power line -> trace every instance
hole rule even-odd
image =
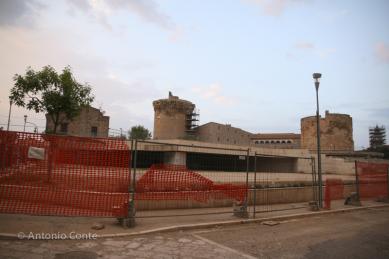
[[[31,116],[28,117],[33,119],[34,120],[40,120],[44,121],[47,119],[36,118],[32,118],[33,117]],[[14,116],[12,115],[11,119],[14,118],[24,119],[24,117],[20,116]],[[3,117],[8,118],[8,115],[4,115],[0,114],[0,117]]]
[[[28,127],[36,128],[34,127],[43,128],[47,128],[44,126],[40,126],[26,125],[26,129]],[[20,124],[10,124],[10,126],[20,127],[24,127],[24,126],[23,124],[19,125]],[[0,125],[4,125],[5,126],[9,124],[1,123],[0,124]]]

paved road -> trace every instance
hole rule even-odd
[[[275,226],[268,226],[256,224],[252,225],[236,226],[217,231],[212,231],[200,233],[201,236],[226,246],[246,253],[259,258],[370,258],[389,258],[389,208],[383,209],[372,209],[364,211],[308,218],[288,221]]]
[[[186,232],[178,232],[122,238],[90,240],[45,240],[0,240],[0,258],[144,258],[293,258],[389,258],[389,208],[346,213],[286,221],[276,226],[268,226],[260,224],[251,224]]]

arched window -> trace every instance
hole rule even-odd
[[[266,144],[270,144],[269,143],[268,139],[267,141],[265,141]]]
[[[272,140],[271,139],[270,143],[273,144],[276,142]]]
[[[289,144],[293,142],[290,140],[287,141],[288,145]]]
[[[262,144],[266,143],[262,140],[259,142]]]
[[[284,140],[282,140],[281,143],[284,144],[287,142]]]
[[[278,144],[280,144],[280,141],[278,140],[275,142]]]
[[[255,144],[259,144],[259,142],[257,141],[255,141]]]

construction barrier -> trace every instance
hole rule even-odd
[[[359,190],[359,198],[364,199],[381,198],[388,197],[388,176],[389,164],[379,163],[360,162],[356,162],[356,168],[357,178]]]
[[[234,215],[247,216],[249,212],[262,213],[288,208],[277,204],[311,201],[317,200],[313,158],[307,157],[290,157],[251,153],[249,149],[168,143],[148,140],[135,140],[130,143],[124,140],[108,138],[93,138],[0,131],[0,213],[19,213],[35,215],[80,216],[98,216],[124,218],[169,216],[170,217],[203,214],[234,213]],[[307,170],[308,174],[303,174],[299,171],[302,164]],[[300,175],[304,180],[296,182],[296,174]],[[193,209],[207,208],[200,213]],[[308,204],[302,204],[297,208],[306,208]],[[296,193],[292,199],[290,193]],[[296,205],[289,207],[296,210]]]
[[[99,138],[87,138],[15,132],[0,131],[0,213],[20,213],[38,215],[87,216],[125,217],[127,215],[129,198],[128,189],[130,182],[130,150],[125,141],[117,139]]]
[[[211,180],[193,171],[187,169],[186,166],[166,164],[153,164],[147,171],[137,182],[136,187],[136,201],[147,200],[191,200],[201,202],[206,202],[211,199],[230,199],[241,203],[246,199],[247,191],[247,184],[216,184]]]
[[[326,179],[325,191],[325,195],[324,200],[325,201],[324,208],[329,209],[331,208],[331,202],[332,200],[336,200],[343,199],[344,197],[344,184],[342,180],[340,179]]]

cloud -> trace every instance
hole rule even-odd
[[[93,16],[102,24],[107,27],[110,27],[108,20],[110,16],[119,11],[124,11],[132,13],[136,15],[140,18],[145,21],[153,24],[161,28],[168,30],[174,30],[176,26],[172,21],[170,17],[159,10],[158,5],[152,0],[68,0],[69,4],[74,7],[84,12],[89,13]]]
[[[323,48],[319,46],[317,46],[313,43],[306,41],[302,41],[298,42],[293,45],[293,49],[291,49],[286,53],[286,57],[289,59],[295,60],[297,61],[301,60],[301,57],[308,53],[308,54],[315,55],[322,59],[324,59],[336,52],[336,48]]]
[[[90,47],[90,40],[88,35],[80,35],[77,30],[69,29],[62,30],[60,35],[55,38],[56,28],[49,30],[27,30],[17,27],[8,27],[0,29],[0,48],[2,52],[0,63],[2,70],[0,74],[0,124],[7,124],[9,103],[8,98],[10,89],[13,85],[13,77],[15,73],[23,74],[27,66],[31,66],[39,71],[43,66],[50,64],[59,71],[70,64],[76,79],[81,83],[88,82],[93,88],[93,93],[96,97],[94,106],[102,106],[107,115],[111,117],[110,128],[125,128],[136,123],[151,127],[153,115],[152,100],[160,96],[160,92],[156,86],[156,81],[153,74],[155,63],[145,60],[114,60],[97,54]],[[45,122],[44,115],[35,113],[19,107],[12,107],[12,124],[22,124],[24,114],[28,115],[30,121],[44,127]]]
[[[389,45],[384,43],[385,42],[378,42],[375,46],[375,55],[379,61],[385,63],[389,63]]]
[[[284,13],[286,9],[293,5],[297,4],[301,4],[307,1],[303,0],[243,0],[246,2],[254,4],[259,6],[262,10],[265,15],[272,16],[280,16]]]
[[[225,96],[222,92],[223,88],[221,84],[217,83],[213,83],[208,86],[204,87],[193,87],[192,90],[193,92],[198,94],[204,99],[209,100],[217,104],[228,106],[230,106],[236,103],[236,102],[237,101],[230,97]]]
[[[312,43],[308,42],[299,42],[295,44],[295,48],[300,49],[314,49],[315,47],[316,46]]]
[[[389,107],[384,107],[386,108],[380,108],[370,109],[370,118],[376,118],[380,119],[384,122],[389,123],[389,119],[388,121],[389,115]]]
[[[321,18],[325,21],[329,23],[332,23],[339,22],[339,20],[345,17],[350,14],[350,11],[346,9],[341,9],[343,10],[338,10],[334,12],[332,11],[328,13],[321,15]]]
[[[317,55],[318,54],[320,58],[324,59],[328,57],[336,52],[336,49],[334,48],[322,48],[324,49],[320,49],[317,51]]]
[[[29,1],[25,0],[0,0],[0,26],[29,26],[33,25],[35,16],[39,15],[38,10],[46,7],[44,5],[36,1],[32,0]]]

